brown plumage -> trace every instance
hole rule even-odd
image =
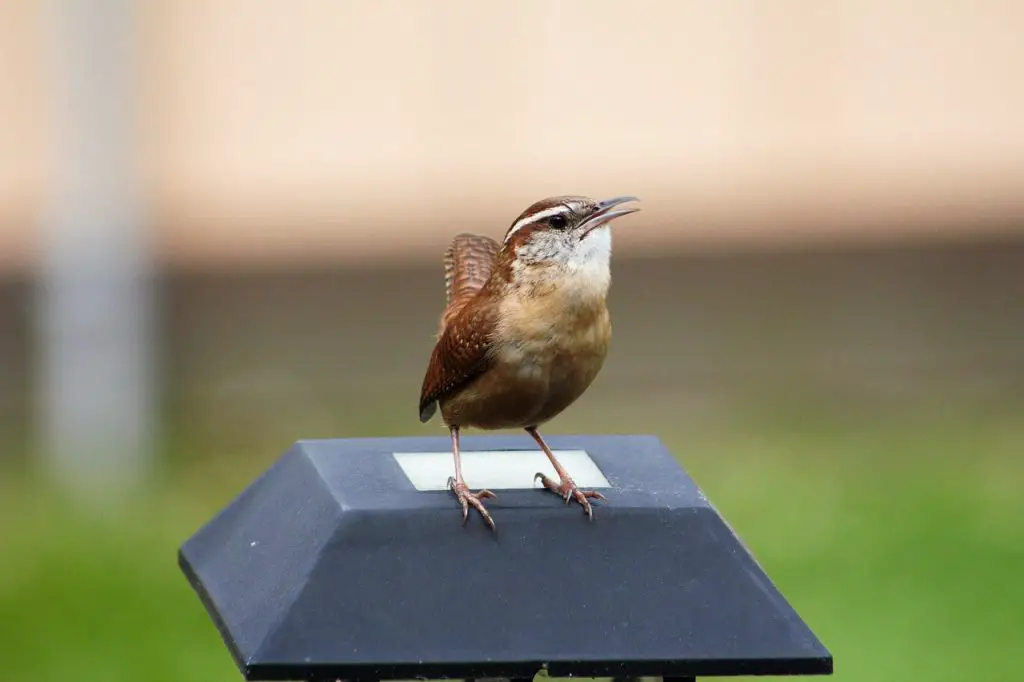
[[[495,524],[481,500],[495,495],[486,490],[473,494],[462,479],[458,430],[465,426],[486,429],[523,428],[536,440],[560,476],[558,484],[542,474],[537,475],[546,488],[578,502],[592,519],[591,498],[603,499],[599,492],[579,490],[538,433],[536,428],[561,413],[587,389],[602,367],[612,332],[605,300],[609,284],[610,232],[607,222],[638,209],[611,209],[633,198],[621,197],[599,203],[585,197],[565,196],[545,199],[530,206],[509,227],[501,244],[484,235],[458,234],[447,249],[444,258],[446,306],[440,317],[437,339],[422,383],[419,402],[419,419],[426,422],[439,410],[451,432],[456,473],[448,484],[462,506],[465,521],[469,505],[477,509],[491,528]]]
[[[464,233],[455,237],[445,253],[445,288],[447,305],[441,316],[438,337],[422,387],[419,406],[421,422],[429,421],[436,410],[438,399],[485,370],[490,338],[497,316],[493,306],[481,305],[479,301],[470,305],[478,293],[487,283],[493,271],[500,248],[498,243],[489,237]],[[462,324],[451,325],[458,316]]]
[[[446,251],[444,260],[446,301],[450,309],[456,308],[485,284],[492,271],[495,259],[501,246],[494,240],[486,236],[463,233],[455,237]],[[452,307],[453,299],[456,303]]]

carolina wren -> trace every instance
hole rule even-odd
[[[611,221],[640,209],[616,208],[636,197],[618,197],[599,202],[579,195],[546,198],[528,207],[509,227],[501,244],[486,236],[459,233],[445,252],[445,283],[447,304],[440,319],[440,328],[423,382],[419,402],[420,422],[428,422],[440,406],[441,416],[451,433],[455,470],[447,485],[461,505],[465,524],[470,506],[474,507],[493,531],[495,523],[481,500],[497,496],[487,489],[473,494],[463,479],[458,436],[463,426],[484,429],[525,428],[551,462],[560,479],[557,483],[540,472],[535,476],[547,489],[562,496],[567,504],[574,498],[592,520],[591,498],[605,499],[599,492],[579,489],[536,429],[568,408],[590,385],[603,365],[612,331],[606,299],[610,284]]]

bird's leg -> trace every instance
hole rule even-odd
[[[448,479],[448,486],[461,504],[463,515],[463,523],[467,523],[469,505],[478,510],[486,523],[493,531],[495,527],[493,519],[483,504],[481,499],[498,497],[490,490],[482,490],[475,494],[471,492],[463,479],[462,473],[459,440],[459,426],[450,426],[456,474]]]
[[[549,459],[560,479],[558,484],[539,471],[535,476],[535,480],[540,479],[545,488],[562,496],[567,505],[572,498],[580,503],[584,511],[592,521],[593,513],[589,498],[604,500],[606,499],[600,492],[589,490],[580,490],[566,470],[556,458],[535,427],[528,427],[524,429],[533,437]]]

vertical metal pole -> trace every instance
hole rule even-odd
[[[42,266],[39,279],[37,376],[40,450],[51,473],[74,491],[106,496],[131,489],[147,471],[153,454],[154,388],[151,272],[134,155],[135,122],[133,4],[128,0],[52,0],[49,6],[53,72],[55,190],[43,226]]]

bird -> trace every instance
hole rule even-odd
[[[444,253],[445,305],[422,384],[419,401],[419,420],[427,424],[438,410],[450,433],[455,472],[446,485],[460,504],[464,526],[472,506],[493,532],[497,527],[483,500],[498,497],[488,489],[472,492],[463,477],[460,453],[460,429],[525,429],[548,458],[560,480],[556,482],[541,471],[535,475],[545,489],[560,495],[567,505],[575,499],[590,520],[594,518],[591,499],[606,500],[598,491],[580,490],[537,429],[559,415],[587,390],[603,366],[612,336],[607,297],[611,281],[612,221],[640,210],[626,203],[640,201],[634,196],[621,196],[599,201],[582,195],[549,196],[528,206],[508,227],[500,243],[488,236],[464,232],[455,236]]]

